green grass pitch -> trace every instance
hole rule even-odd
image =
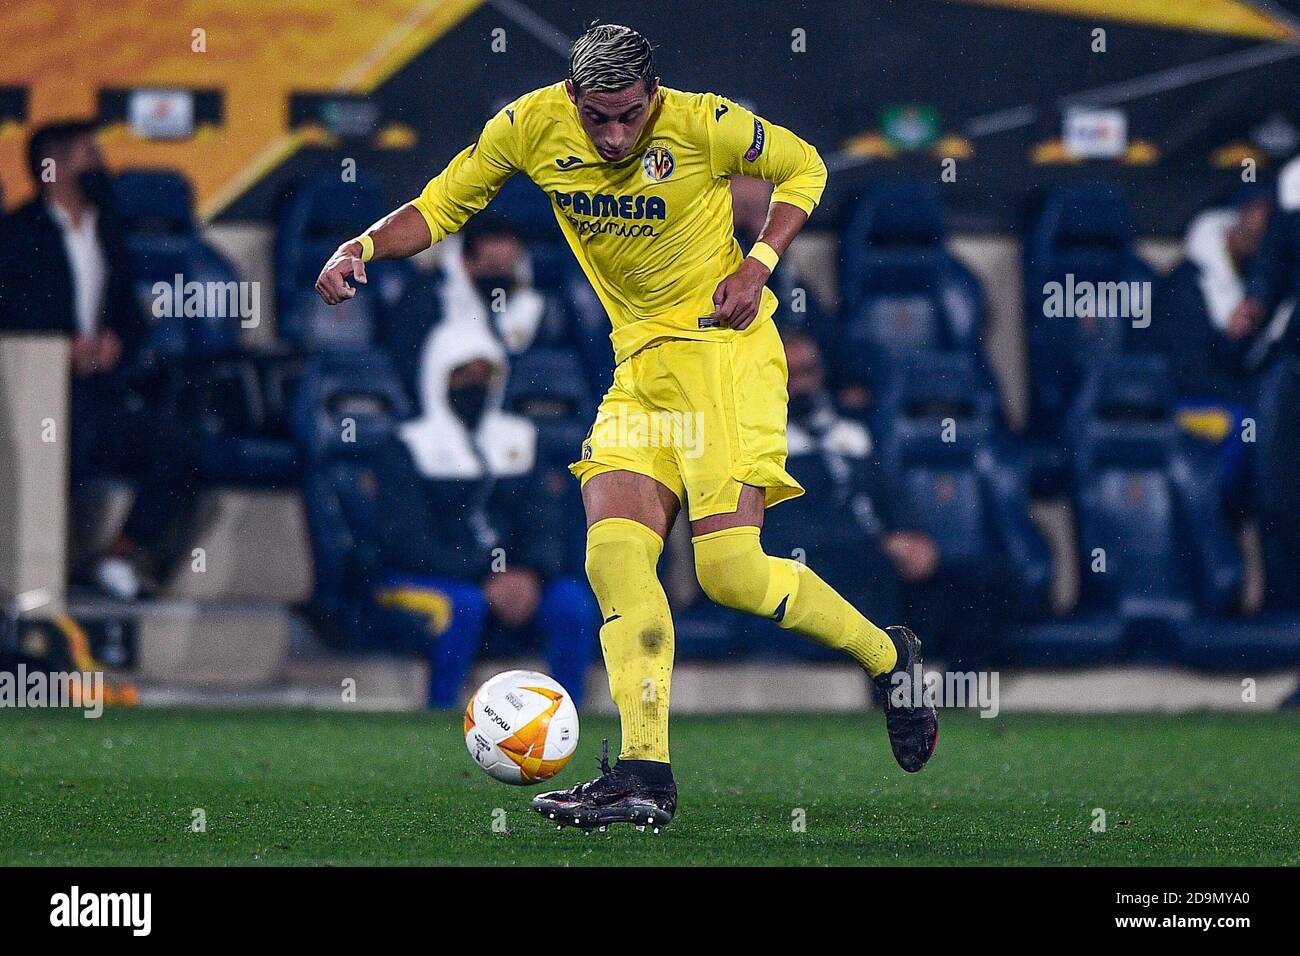
[[[512,864],[561,865],[644,864],[1072,864],[1300,864],[1295,755],[1300,751],[1300,715],[1082,717],[945,714],[938,755],[922,774],[906,776],[892,763],[879,714],[680,718],[673,725],[674,764],[681,794],[678,819],[658,837],[623,827],[587,836],[576,830],[556,831],[527,807],[534,788],[505,787],[479,772],[463,749],[459,715],[117,710],[91,721],[74,712],[0,712],[0,863],[11,865]],[[612,720],[588,719],[578,755],[556,781],[565,786],[591,775],[601,735],[618,735]],[[1094,808],[1105,810],[1106,832],[1093,831]],[[190,830],[195,809],[206,817],[206,833]]]

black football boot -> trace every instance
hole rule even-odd
[[[924,685],[914,686],[920,682],[922,675],[921,642],[914,632],[904,626],[890,626],[884,629],[893,641],[898,653],[898,660],[893,670],[874,678],[875,695],[885,712],[887,731],[893,753],[900,767],[911,774],[921,770],[934,753],[939,735],[937,715],[934,707],[924,701]]]
[[[628,823],[643,831],[648,825],[656,834],[673,819],[677,803],[677,793],[669,765],[652,761],[620,760],[611,768],[608,759],[608,740],[602,741],[601,776],[568,789],[541,794],[533,798],[532,805],[542,816],[554,822],[559,830],[566,826],[581,828],[588,834],[594,829],[604,831],[612,823]]]

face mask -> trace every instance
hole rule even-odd
[[[102,208],[110,204],[112,197],[112,181],[107,171],[101,167],[87,170],[78,175],[77,183],[85,199],[93,205]]]
[[[476,429],[486,410],[488,394],[487,385],[472,385],[450,390],[448,394],[448,402],[451,409],[471,431]]]

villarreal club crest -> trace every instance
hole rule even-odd
[[[666,180],[672,174],[675,164],[674,158],[670,150],[663,146],[651,146],[646,151],[642,160],[643,171],[650,180],[658,182]]]

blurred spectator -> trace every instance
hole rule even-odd
[[[1184,261],[1158,286],[1151,327],[1127,329],[1126,344],[1132,351],[1152,351],[1166,357],[1179,400],[1176,412],[1181,429],[1199,440],[1221,449],[1221,476],[1226,493],[1235,498],[1244,471],[1246,444],[1236,439],[1246,417],[1253,415],[1260,370],[1277,354],[1279,341],[1289,322],[1293,305],[1289,300],[1278,305],[1271,322],[1247,326],[1235,321],[1247,293],[1246,280],[1257,262],[1269,225],[1273,202],[1263,187],[1240,191],[1231,205],[1205,210],[1192,221],[1187,232]]]
[[[1300,491],[1294,478],[1300,466],[1300,324],[1292,315],[1300,300],[1300,156],[1296,156],[1280,172],[1266,230],[1252,257],[1239,265],[1244,287],[1242,296],[1234,304],[1222,334],[1231,341],[1245,345],[1256,369],[1272,358],[1271,367],[1261,370],[1252,396],[1256,403],[1260,440],[1255,468],[1254,492],[1264,561],[1264,609],[1293,612],[1300,607],[1300,506]],[[1290,708],[1300,707],[1300,689],[1281,705]]]
[[[1264,239],[1246,271],[1246,296],[1233,310],[1226,335],[1238,341],[1260,341],[1271,364],[1260,372],[1255,400],[1260,434],[1254,488],[1265,566],[1265,608],[1293,610],[1300,605],[1300,593],[1295,583],[1300,572],[1300,491],[1294,476],[1300,467],[1300,325],[1293,313],[1300,300],[1300,155],[1280,170],[1272,213]]]
[[[1300,299],[1300,155],[1284,166],[1278,177],[1275,208],[1259,255],[1252,261],[1247,280],[1247,295],[1232,312],[1228,332],[1231,338],[1243,338],[1263,326],[1276,324],[1278,308],[1288,299],[1294,302]]]
[[[564,311],[556,300],[532,288],[530,259],[525,244],[510,221],[488,212],[471,217],[459,234],[460,242],[447,244],[435,274],[411,287],[394,310],[395,320],[382,336],[381,346],[389,353],[401,378],[412,396],[419,398],[418,377],[421,348],[431,330],[441,323],[482,323],[511,355],[517,355],[535,345],[550,345],[562,340],[568,331]]]
[[[1268,230],[1272,204],[1265,190],[1242,192],[1231,206],[1206,210],[1194,219],[1187,230],[1184,261],[1170,274],[1156,298],[1154,319],[1149,329],[1130,329],[1132,345],[1156,350],[1168,358],[1175,385],[1181,396],[1243,405],[1249,400],[1251,372],[1260,366],[1271,340],[1264,338],[1265,327],[1244,328],[1232,319],[1246,297],[1246,281]],[[1291,303],[1284,303],[1268,327],[1285,326],[1291,313]]]
[[[891,493],[888,479],[872,459],[872,440],[865,427],[838,414],[826,385],[822,357],[816,341],[804,330],[783,331],[789,374],[788,469],[808,493],[766,513],[764,535],[775,552],[803,559],[869,618],[883,624],[905,620],[904,588],[934,579],[940,556],[931,536],[909,529],[908,517],[897,509],[898,496]]]
[[[49,332],[69,337],[72,387],[70,397],[72,494],[83,494],[89,480],[107,473],[124,475],[136,483],[135,501],[121,535],[95,563],[90,576],[100,589],[119,599],[132,599],[141,592],[141,571],[163,571],[175,527],[191,514],[197,486],[194,443],[169,412],[150,397],[153,377],[141,360],[149,325],[136,299],[128,254],[112,214],[110,178],[91,122],[70,122],[45,126],[32,133],[27,152],[28,168],[40,191],[35,198],[0,221],[0,330]]]
[[[421,416],[405,424],[380,456],[377,469],[379,489],[378,546],[389,579],[376,598],[402,644],[427,650],[431,664],[430,704],[454,707],[480,645],[487,640],[496,652],[509,651],[540,638],[545,647],[550,671],[580,701],[586,672],[595,652],[600,613],[588,587],[555,543],[563,517],[556,510],[557,498],[538,493],[537,429],[529,420],[501,410],[507,366],[504,350],[483,322],[450,320],[435,327],[420,350],[417,390]]]
[[[788,367],[789,414],[787,468],[809,493],[766,513],[764,534],[778,552],[804,559],[871,619],[883,623],[907,621],[951,664],[978,664],[997,653],[1009,623],[1034,612],[1020,564],[1004,551],[981,553],[977,560],[945,555],[941,541],[926,528],[924,516],[909,509],[901,475],[888,473],[879,463],[868,429],[838,412],[826,387],[823,361],[815,340],[804,330],[783,331]]]

